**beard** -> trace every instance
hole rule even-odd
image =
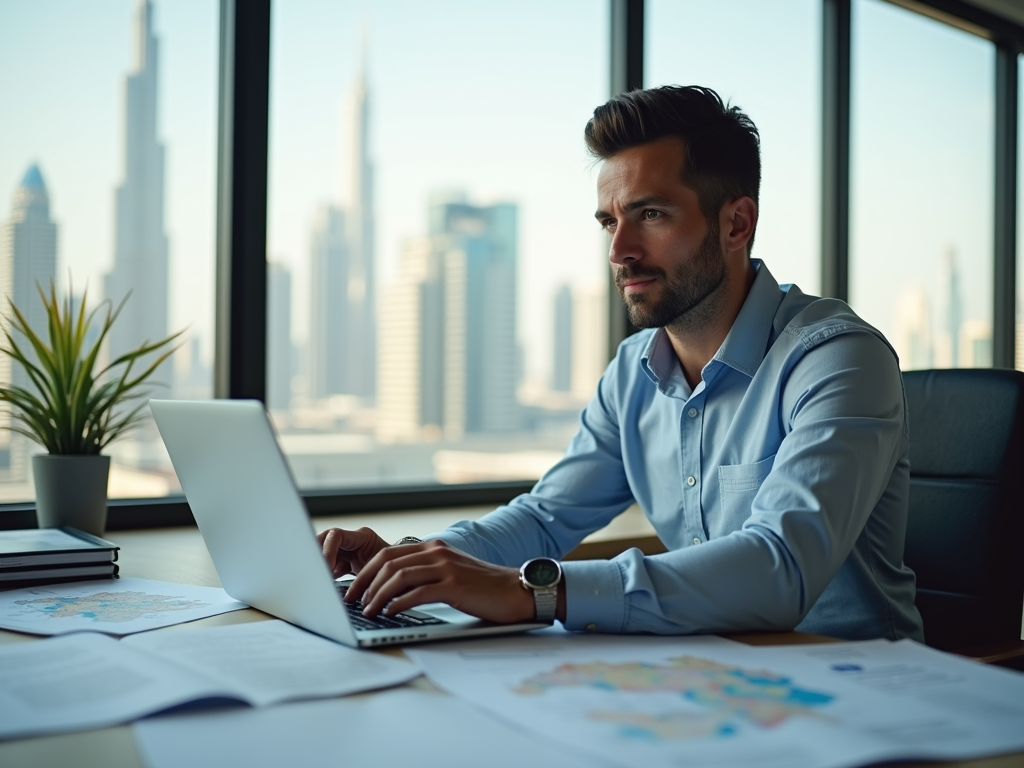
[[[641,264],[619,267],[615,274],[615,284],[626,306],[630,322],[638,328],[669,327],[680,330],[699,328],[713,315],[721,293],[719,289],[726,281],[726,264],[720,248],[717,222],[713,222],[694,256],[686,263],[678,265],[670,272],[657,267],[648,267]],[[625,280],[639,277],[653,277],[663,288],[660,301],[642,294],[627,297],[624,290]]]

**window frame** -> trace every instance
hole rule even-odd
[[[220,0],[217,193],[215,397],[266,399],[267,291],[266,233],[271,0]],[[1018,84],[1017,56],[1024,53],[1024,26],[962,0],[884,0],[992,41],[996,48],[995,190],[994,309],[994,367],[1013,367],[1015,319]],[[849,252],[851,17],[853,0],[822,0],[822,209],[821,260],[823,295],[848,298]],[[449,484],[306,491],[302,494],[311,516],[498,504],[531,489],[533,481]],[[644,0],[610,0],[609,89],[611,94],[643,86],[644,34]],[[196,525],[185,498],[179,495],[149,499],[110,500],[108,530]],[[625,336],[635,332],[609,278],[609,360]],[[36,526],[34,502],[0,505],[0,530]]]

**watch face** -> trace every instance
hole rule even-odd
[[[557,561],[547,558],[537,558],[530,561],[524,566],[523,575],[526,581],[535,588],[548,588],[558,583],[562,571]]]

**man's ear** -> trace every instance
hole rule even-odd
[[[746,248],[755,231],[758,215],[757,205],[749,196],[741,196],[723,205],[720,215],[720,230],[725,250],[731,252]]]

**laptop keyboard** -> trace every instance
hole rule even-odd
[[[372,618],[362,615],[363,607],[361,601],[358,600],[352,603],[342,603],[346,608],[352,625],[358,630],[371,630],[417,628],[435,625],[442,625],[450,623],[421,611],[410,610],[391,616],[380,614]],[[339,594],[343,597],[349,587],[347,584],[338,586]]]

